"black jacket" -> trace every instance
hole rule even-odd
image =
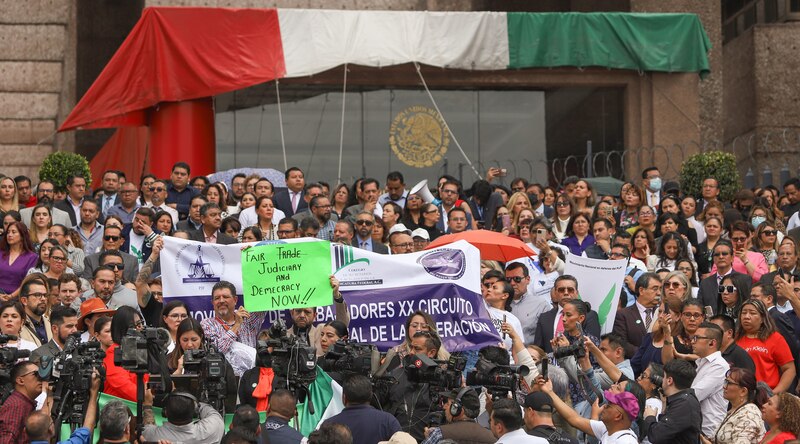
[[[389,402],[385,410],[399,420],[402,430],[410,434],[419,442],[424,440],[424,429],[430,421],[430,414],[438,408],[436,401],[430,398],[430,386],[426,384],[418,384],[409,381],[403,368],[399,368],[390,373],[398,382],[391,387],[389,395]]]
[[[702,415],[700,415],[700,403],[696,397],[693,389],[685,389],[667,398],[664,413],[660,414],[657,422],[655,416],[650,416],[644,419],[644,433],[652,444],[696,444],[700,442],[699,437],[702,427]]]

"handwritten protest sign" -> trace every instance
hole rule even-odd
[[[323,306],[332,304],[332,291],[329,278],[331,267],[330,242],[304,242],[302,243],[278,243],[256,246],[242,251],[242,281],[245,308],[249,311],[279,310],[293,308]]]

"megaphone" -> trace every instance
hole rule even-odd
[[[427,178],[418,183],[410,190],[409,194],[416,194],[426,203],[431,203],[436,199],[432,194],[427,186]]]

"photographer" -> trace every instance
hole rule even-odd
[[[634,380],[634,375],[629,360],[625,359],[625,343],[621,336],[615,333],[609,333],[602,336],[600,347],[598,347],[590,340],[587,337],[584,342],[587,350],[600,366],[600,369],[594,369],[590,361],[587,356],[578,360],[579,369],[578,374],[579,377],[585,375],[591,380],[596,379],[593,383],[599,385],[602,390],[606,390],[610,388],[612,384],[619,382],[623,377],[628,380]]]
[[[0,444],[8,444],[22,442],[22,433],[26,419],[36,408],[36,398],[43,392],[43,381],[39,373],[39,368],[34,362],[24,361],[14,365],[10,372],[10,378],[14,386],[14,390],[0,408]]]
[[[589,309],[588,304],[578,299],[572,299],[563,305],[563,315],[564,335],[556,338],[551,342],[554,350],[553,356],[558,360],[559,366],[566,370],[570,380],[570,391],[573,405],[577,411],[587,418],[592,406],[587,401],[585,393],[582,387],[582,381],[577,374],[576,370],[575,359],[581,357],[585,352],[583,338],[587,338],[596,345],[600,342],[594,337],[584,333],[580,325],[585,319]],[[592,358],[590,358],[591,367],[595,365]]]
[[[578,440],[562,429],[556,428],[553,422],[553,414],[556,412],[552,401],[549,395],[540,391],[529,393],[525,398],[524,405],[524,417],[525,427],[528,434],[545,439],[551,444],[578,444]]]
[[[447,399],[443,406],[446,424],[439,427],[425,428],[426,439],[420,444],[438,444],[441,440],[448,439],[458,442],[485,443],[489,444],[497,441],[494,435],[488,430],[477,423],[476,419],[480,412],[480,401],[477,393],[471,388],[466,387],[458,389],[454,389],[442,396]]]
[[[417,383],[410,381],[406,370],[402,365],[390,374],[396,379],[397,383],[391,387],[387,406],[385,411],[395,416],[398,420],[403,430],[409,433],[418,441],[422,441],[424,437],[424,429],[435,404],[435,400],[431,398],[429,383]],[[410,343],[412,356],[418,354],[434,359],[441,345],[440,341],[437,336],[427,331],[418,331],[413,336]]]
[[[666,443],[677,444],[698,444],[701,431],[702,418],[700,404],[691,387],[696,374],[694,367],[689,362],[678,359],[673,359],[664,366],[663,392],[666,397],[666,410],[656,417],[656,409],[648,405],[644,411],[644,421],[643,432],[651,443],[656,444]]]
[[[358,374],[347,376],[342,385],[343,391],[342,400],[345,407],[343,411],[325,421],[325,424],[334,423],[346,425],[352,433],[354,444],[369,444],[389,440],[394,433],[401,430],[399,422],[390,414],[376,409],[369,404],[372,398],[372,383],[368,377]]]
[[[186,318],[178,326],[176,334],[176,343],[175,348],[167,357],[169,370],[175,375],[197,374],[195,369],[187,370],[184,365],[184,358],[187,350],[203,350],[208,351],[206,344],[204,332],[200,323],[196,320],[192,318]],[[233,412],[236,406],[235,403],[237,388],[237,383],[233,368],[226,360],[224,363],[225,392],[217,395],[225,395],[225,412]],[[200,381],[200,385],[207,381]],[[223,360],[225,356],[219,355]]]
[[[314,325],[317,312],[315,307],[310,307],[306,308],[295,308],[290,310],[293,326],[286,331],[289,336],[297,336],[303,338],[307,344],[313,347],[317,350],[319,356],[322,349],[321,340],[323,325]],[[332,274],[330,277],[330,285],[333,291],[333,297],[335,309],[335,320],[342,322],[346,327],[349,326],[350,319],[347,306],[339,290],[339,282]]]
[[[97,414],[97,402],[102,380],[96,369],[92,375],[92,379],[89,398],[84,419],[83,426],[75,429],[72,433],[67,441],[59,441],[59,444],[77,444],[81,443],[90,444]],[[57,436],[54,423],[49,414],[43,411],[38,411],[31,414],[27,419],[25,427],[28,437],[32,444],[50,442],[53,438]]]
[[[198,402],[194,396],[186,392],[174,391],[167,395],[163,409],[163,415],[168,421],[160,426],[156,426],[152,409],[153,403],[153,394],[151,390],[146,390],[143,408],[144,429],[142,435],[144,441],[190,442],[198,444],[218,444],[224,435],[224,422],[222,416],[209,404]],[[195,415],[199,421],[192,422]]]

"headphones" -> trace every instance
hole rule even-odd
[[[463,387],[459,392],[456,397],[452,402],[449,409],[450,416],[456,417],[460,415],[463,411],[462,398],[470,389],[469,387]]]
[[[200,405],[196,397],[191,394],[187,392],[179,391],[173,391],[166,395],[163,411],[165,417],[168,417],[167,406],[171,397],[181,397],[186,399],[190,399],[193,403],[193,419],[199,418],[199,409]]]

